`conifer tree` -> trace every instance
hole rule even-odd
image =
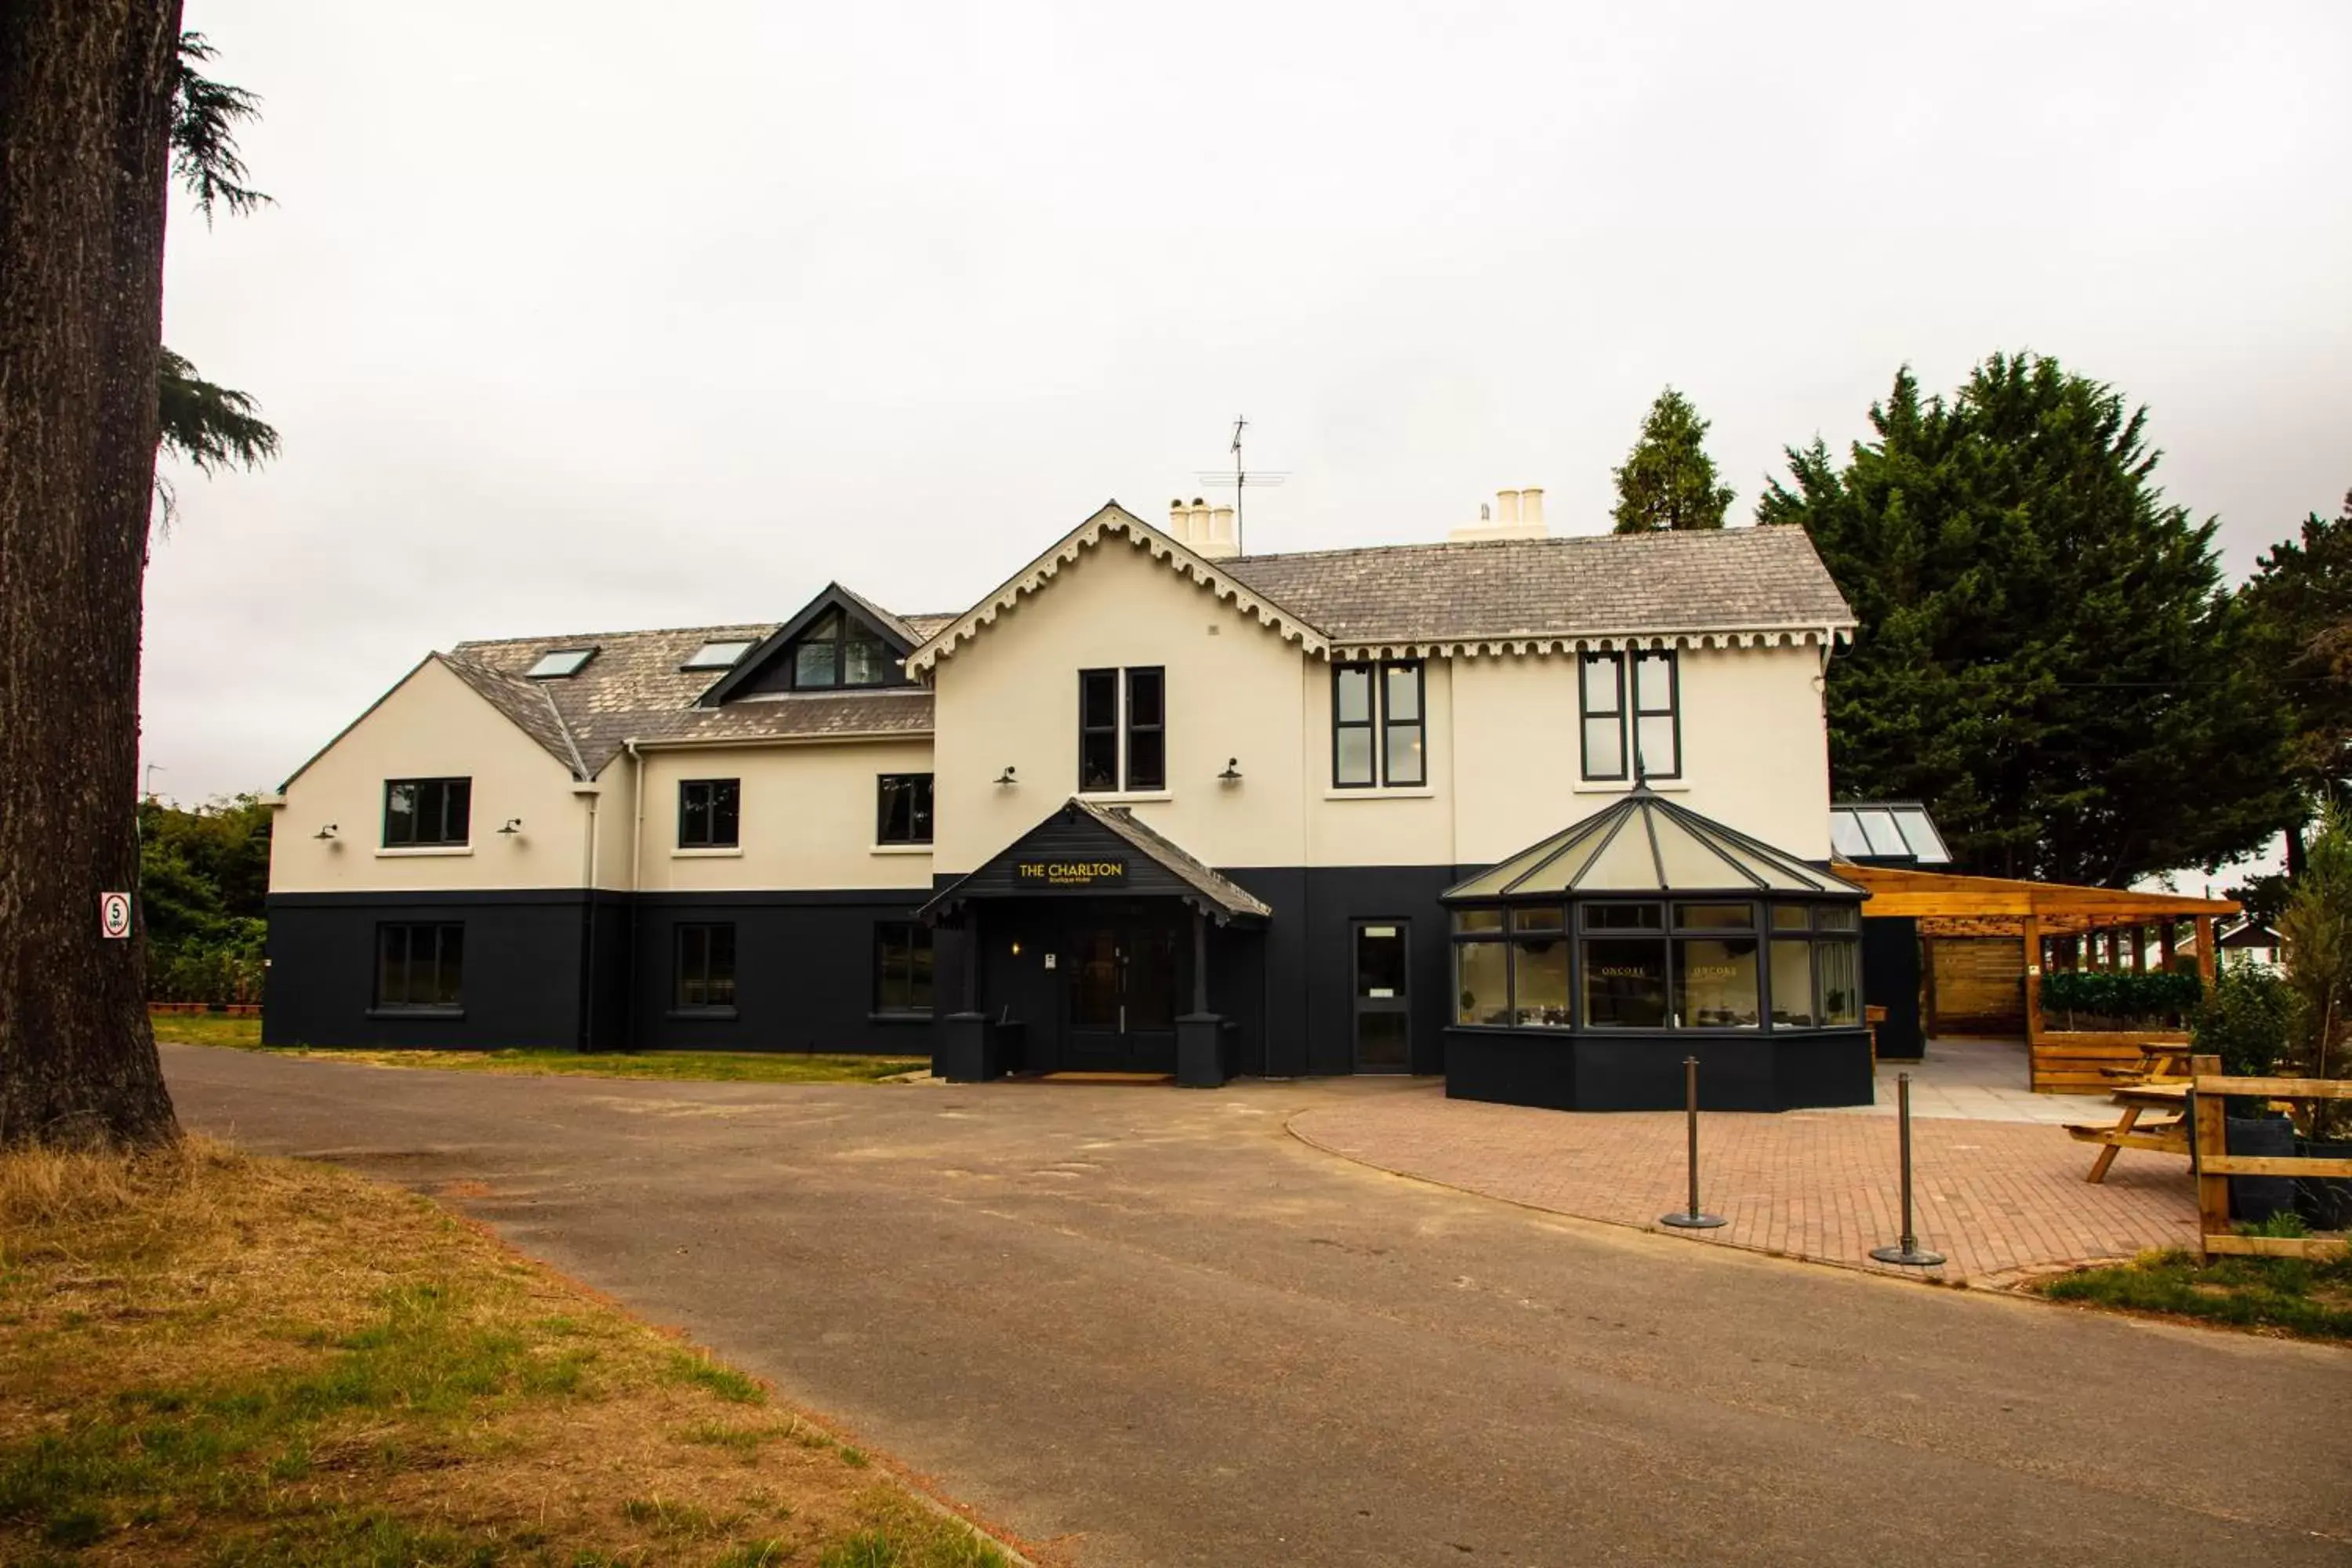
[[[2118,886],[2167,868],[2213,864],[2260,848],[2294,811],[2294,792],[2284,773],[2289,723],[2274,690],[2249,671],[2247,615],[2222,589],[2212,521],[2196,523],[2157,488],[2145,411],[2049,358],[2023,354],[1989,358],[1949,401],[1923,395],[1907,367],[1869,416],[1874,434],[1839,464],[1822,442],[1789,451],[1790,479],[1769,484],[1758,521],[1805,526],[1862,624],[1854,646],[1831,661],[1827,691],[1834,787],[1843,797],[1911,798],[1928,804],[1967,871]]]
[[[1660,393],[1644,419],[1641,434],[1623,466],[1613,470],[1619,496],[1613,512],[1618,534],[1675,530],[1720,529],[1735,491],[1717,484],[1717,470],[1702,444],[1709,426],[1681,394],[1670,386]]]
[[[2303,856],[2303,826],[2352,778],[2352,493],[2336,519],[2308,515],[2296,540],[2283,541],[2257,560],[2254,574],[2238,595],[2249,620],[2248,649],[2255,678],[2273,687],[2292,716],[2295,734],[2288,762],[2304,797],[2289,837],[2289,860],[2299,870]]]

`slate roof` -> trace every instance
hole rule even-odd
[[[1265,918],[1272,914],[1271,907],[1134,816],[1129,806],[1105,806],[1074,795],[1070,802],[1102,823],[1108,829],[1191,886],[1226,917]]]
[[[726,671],[679,668],[705,641],[761,641],[776,628],[772,623],[623,633],[600,633],[462,642],[442,658],[446,667],[582,778],[596,777],[630,738],[649,743],[766,738],[800,739],[874,735],[929,735],[932,729],[932,700],[928,688],[913,687],[754,697],[708,710],[694,704]],[[522,676],[545,651],[569,647],[595,647],[595,656],[573,677],[533,680]],[[945,616],[906,617],[909,625],[943,624]]]
[[[1360,548],[1200,561],[1111,504],[1080,530],[1107,526],[1107,517],[1165,548],[1181,568],[1218,574],[1320,637],[1310,646],[1419,645],[1637,635],[1811,633],[1851,629],[1855,619],[1802,530],[1790,527]],[[630,738],[647,742],[929,734],[933,727],[932,698],[927,687],[754,696],[704,709],[697,701],[728,672],[678,668],[706,640],[765,641],[785,623],[772,623],[462,642],[442,659],[450,669],[583,779],[596,777]],[[975,612],[898,616],[844,588],[845,596],[919,647]],[[533,681],[524,674],[546,651],[593,647],[596,655],[574,676]]]
[[[1643,633],[1733,632],[1853,626],[1855,618],[1802,530],[1790,525],[1711,531],[1392,546],[1236,557],[1214,566],[1323,632],[1335,643],[1412,642]]]

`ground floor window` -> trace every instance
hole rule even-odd
[[[933,948],[931,929],[916,921],[880,921],[876,928],[875,958],[875,1012],[881,1014],[929,1014],[933,1007]]]
[[[735,1008],[736,930],[732,923],[692,923],[676,927],[675,1006],[679,1011],[731,1011]]]
[[[388,923],[379,925],[375,1005],[383,1011],[454,1012],[461,1006],[465,926],[453,922],[426,923]]]
[[[1768,982],[1772,1025],[1786,1027],[1851,1026],[1861,1020],[1858,923],[1855,910],[1845,905],[1770,905],[1723,900],[1581,902],[1571,911],[1558,906],[1456,910],[1453,919],[1457,1024],[1525,1028],[1754,1029],[1763,1026]],[[1572,951],[1567,915],[1576,914]]]

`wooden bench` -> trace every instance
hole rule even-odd
[[[2189,1085],[2185,1082],[2175,1084],[2151,1083],[2121,1087],[2114,1091],[2113,1101],[2124,1110],[2113,1126],[2066,1124],[2064,1131],[2076,1141],[2104,1145],[2085,1180],[2100,1184],[2120,1150],[2127,1148],[2187,1156],[2190,1153],[2189,1127],[2186,1115]],[[2146,1111],[2169,1110],[2175,1119],[2141,1128],[2137,1123]]]

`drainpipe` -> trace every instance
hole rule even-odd
[[[630,940],[624,973],[623,1000],[628,1046],[634,1047],[637,1043],[635,1031],[639,952],[642,931],[641,848],[644,816],[644,760],[635,737],[624,740],[623,746],[631,762],[632,809],[629,859],[626,885],[630,897]]]
[[[593,1010],[596,994],[594,963],[596,915],[597,835],[599,795],[593,793],[586,795],[587,807],[583,879],[585,908],[582,983],[581,1049],[584,1055],[593,1049]]]

